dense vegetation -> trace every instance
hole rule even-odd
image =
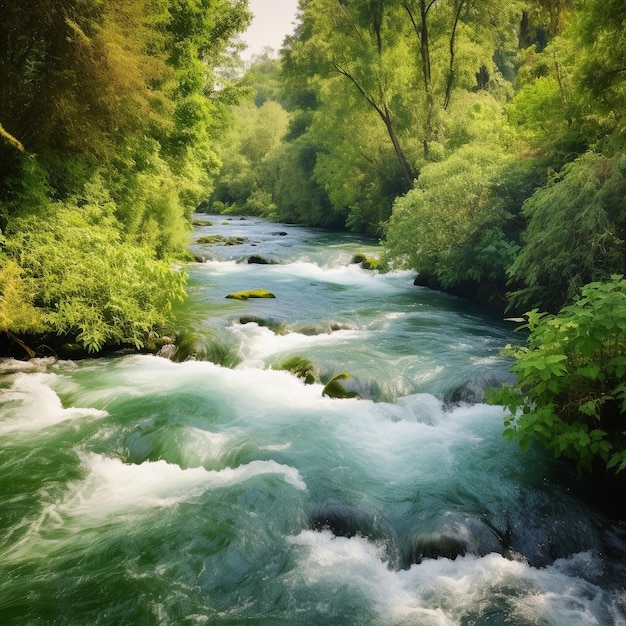
[[[172,258],[185,252],[193,210],[209,191],[220,164],[216,138],[221,133],[228,108],[243,90],[235,79],[234,37],[245,29],[250,19],[246,0],[34,0],[30,2],[11,0],[3,3],[0,28],[0,330],[14,338],[20,333],[38,341],[56,344],[60,339],[90,352],[112,345],[146,346],[167,328],[172,304],[184,295],[184,275],[172,268]]]
[[[507,2],[464,0],[377,0],[373,1],[301,0],[300,20],[294,35],[286,41],[280,60],[261,56],[247,74],[256,91],[255,101],[236,109],[236,126],[225,138],[231,150],[209,204],[212,209],[256,213],[281,220],[337,227],[378,235],[384,241],[387,263],[417,270],[421,283],[523,310],[535,306],[555,312],[590,282],[624,271],[626,164],[624,134],[626,46],[623,35],[626,17],[620,1],[518,0]]]

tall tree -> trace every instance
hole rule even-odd
[[[411,187],[416,176],[412,162],[405,152],[401,136],[402,130],[406,130],[406,109],[402,110],[406,103],[406,75],[401,71],[406,59],[402,49],[403,41],[397,28],[397,12],[390,12],[383,0],[377,0],[365,3],[352,1],[332,0],[308,0],[301,4],[303,26],[292,40],[286,52],[287,61],[286,65],[287,71],[306,71],[309,75],[318,74],[322,79],[331,80],[333,75],[338,75],[348,82],[383,123],[392,146],[407,189]]]

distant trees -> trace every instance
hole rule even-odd
[[[626,107],[624,17],[617,4],[592,1],[578,5],[569,0],[522,0],[507,3],[466,0],[301,0],[298,26],[267,78],[267,58],[251,69],[258,93],[274,99],[287,112],[288,129],[255,166],[236,141],[224,181],[255,178],[240,188],[240,198],[221,193],[214,197],[237,210],[254,210],[273,218],[317,225],[340,225],[383,238],[388,263],[417,270],[424,284],[514,307],[540,306],[556,312],[586,282],[624,271],[624,123]],[[239,126],[250,129],[244,109]],[[263,137],[260,109],[256,132]],[[279,65],[281,89],[275,86]]]

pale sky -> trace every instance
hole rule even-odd
[[[242,53],[243,60],[248,60],[254,55],[261,53],[265,47],[270,47],[277,51],[281,48],[285,36],[293,32],[298,0],[249,0],[249,7],[255,16],[248,31],[242,35],[242,39],[249,45],[248,49]]]

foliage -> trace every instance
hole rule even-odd
[[[222,203],[231,207],[228,211],[250,214],[268,214],[273,210],[272,181],[268,179],[268,162],[271,162],[288,128],[288,114],[278,102],[267,100],[259,107],[249,104],[242,105],[234,110],[234,125],[231,131],[225,134],[222,140],[225,154],[219,181],[209,199],[209,204]]]
[[[523,249],[509,269],[510,278],[525,286],[512,294],[512,301],[517,304],[543,307],[554,311],[576,294],[585,283],[605,279],[624,268],[625,260],[623,242],[626,235],[626,178],[622,170],[623,157],[609,158],[601,154],[589,152],[567,165],[544,186],[536,191],[523,205],[523,212],[528,220]]]
[[[44,330],[74,339],[89,352],[96,352],[106,345],[131,345],[140,348],[170,321],[172,304],[183,297],[184,275],[171,269],[168,262],[156,260],[149,249],[123,245],[114,216],[114,206],[74,202],[51,205],[45,219],[40,215],[20,218],[12,222],[12,232],[6,247],[7,261],[2,271],[14,280],[21,280],[26,287],[21,292],[22,307],[17,313],[14,306],[21,301],[13,296],[13,308],[5,325],[12,329],[29,331]],[[37,307],[36,317],[29,307],[30,302]],[[19,294],[19,281],[15,290]]]
[[[593,101],[600,111],[612,119],[612,123],[620,126],[623,132],[623,113],[626,107],[626,42],[624,35],[626,28],[626,17],[621,0],[591,0],[582,5],[573,29],[573,38],[581,53],[575,68],[575,79],[587,102]]]
[[[563,307],[557,315],[547,315],[534,310],[527,314],[528,322],[523,326],[530,332],[525,346],[507,347],[506,352],[516,360],[511,370],[517,375],[517,385],[505,387],[491,394],[490,402],[503,405],[512,413],[505,421],[505,437],[516,440],[525,450],[533,439],[562,456],[574,460],[580,471],[591,471],[599,462],[607,469],[615,468],[619,472],[626,468],[626,315],[626,280],[620,275],[614,275],[608,282],[594,282],[585,286],[580,297],[571,304]]]
[[[271,189],[273,204],[264,214],[268,217],[289,223],[301,223],[324,227],[345,225],[346,211],[336,212],[330,204],[326,190],[317,181],[314,173],[320,149],[309,134],[305,133],[280,146],[268,156],[263,165],[262,178],[265,188]]]
[[[109,344],[125,343],[140,346],[169,319],[171,303],[182,295],[183,276],[171,271],[166,259],[182,255],[188,242],[192,211],[209,193],[220,162],[215,137],[225,123],[225,111],[246,91],[235,71],[238,60],[233,37],[244,30],[251,17],[245,0],[80,0],[73,1],[37,0],[28,3],[4,2],[0,31],[0,226],[6,236],[6,255],[0,259],[0,272],[4,280],[0,315],[5,332],[36,332],[41,329],[76,337],[83,346],[93,352]]]
[[[36,308],[33,303],[33,286],[23,277],[23,271],[16,262],[1,255],[0,260],[0,331],[11,330],[17,332],[41,332],[44,328],[41,311]]]
[[[466,280],[489,280],[504,278],[504,271],[517,250],[516,242],[509,240],[503,229],[508,217],[492,201],[492,188],[507,162],[505,154],[486,145],[470,144],[456,151],[446,160],[425,166],[416,188],[397,200],[386,233],[386,256],[407,267],[411,268],[445,288],[452,287]],[[470,248],[469,255],[464,248]]]

